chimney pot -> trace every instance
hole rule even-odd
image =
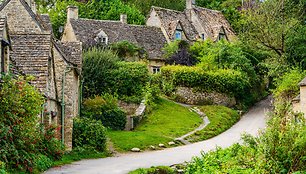
[[[127,15],[125,14],[121,14],[120,16],[120,20],[123,24],[127,24]]]
[[[196,3],[195,0],[186,0],[186,9],[192,9]]]
[[[67,19],[69,22],[69,19],[78,19],[78,7],[74,6],[68,6],[67,9]]]

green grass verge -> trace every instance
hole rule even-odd
[[[158,167],[152,167],[147,169],[141,168],[134,171],[129,172],[128,174],[173,174],[177,173],[170,167],[164,166],[160,166]]]
[[[60,166],[84,159],[91,159],[104,158],[109,156],[111,155],[107,152],[99,152],[91,148],[77,148],[69,152],[68,152],[65,154],[63,156],[60,160],[56,161],[53,163],[53,167],[58,166]]]
[[[209,106],[204,106],[200,107],[200,110],[206,114],[210,121],[210,124],[202,130],[197,132],[189,137],[187,137],[187,140],[191,142],[195,142],[205,140],[213,137],[220,134],[228,129],[234,125],[240,118],[240,117],[237,111],[231,109],[223,106],[207,105]]]
[[[195,129],[201,124],[202,120],[196,113],[190,112],[188,108],[184,107],[173,102],[165,99],[161,99],[156,102],[157,105],[151,113],[147,115],[147,116],[134,131],[113,131],[109,130],[108,135],[112,142],[116,150],[120,152],[128,151],[135,147],[139,148],[143,150],[148,149],[150,145],[156,146],[160,143],[164,143],[165,145],[170,141],[187,133]]]

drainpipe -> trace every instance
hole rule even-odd
[[[82,101],[83,97],[82,99],[83,91],[83,86],[84,80],[81,78],[83,77],[80,77],[82,80],[80,80],[79,93],[78,108],[78,114],[80,117],[81,113],[81,105]]]
[[[62,116],[61,120],[62,128],[62,143],[65,144],[64,139],[65,137],[64,133],[65,135],[65,122],[64,124],[65,118],[65,89],[64,89],[66,81],[66,74],[71,71],[71,68],[73,67],[66,67],[66,68],[63,74],[62,81],[62,100],[61,104],[62,110],[62,114],[61,114]]]

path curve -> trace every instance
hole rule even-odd
[[[231,128],[223,133],[211,139],[188,145],[157,151],[153,151],[141,153],[134,153],[124,154],[120,156],[91,160],[84,160],[60,167],[48,170],[45,174],[125,174],[138,168],[147,168],[153,166],[158,166],[162,165],[167,166],[182,163],[186,161],[190,161],[194,156],[200,156],[202,151],[206,152],[213,150],[218,146],[224,148],[241,141],[240,137],[242,133],[248,133],[253,135],[257,135],[259,130],[265,128],[266,124],[265,113],[269,110],[271,102],[270,98],[263,100],[250,109],[250,111],[243,116],[240,121]]]

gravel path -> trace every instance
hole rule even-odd
[[[153,166],[157,166],[164,165],[168,166],[185,162],[191,160],[193,156],[200,156],[202,151],[206,152],[213,150],[218,146],[224,148],[241,141],[240,137],[242,133],[248,133],[253,135],[257,135],[259,130],[265,128],[265,124],[266,118],[265,114],[269,109],[271,103],[269,97],[268,99],[263,100],[250,109],[250,111],[243,116],[240,121],[227,131],[211,139],[192,144],[158,151],[154,151],[139,153],[135,153],[123,154],[119,156],[93,160],[85,160],[73,163],[73,164],[51,169],[44,173],[49,174],[125,174],[132,170],[139,168],[147,168]]]

